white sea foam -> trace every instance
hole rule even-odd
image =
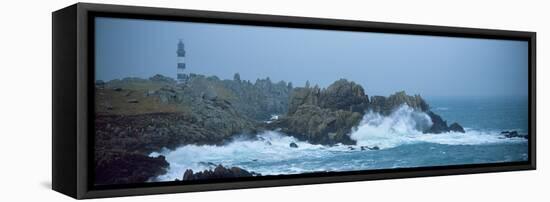
[[[503,138],[498,131],[480,131],[467,128],[465,133],[453,132],[438,134],[425,134],[420,132],[431,126],[431,118],[425,113],[417,111],[406,105],[403,105],[388,116],[383,116],[377,113],[370,112],[366,114],[358,127],[354,129],[350,135],[351,139],[356,140],[358,145],[371,146],[377,146],[382,149],[395,147],[400,145],[423,142],[453,145],[470,145],[487,144],[520,141],[526,141],[521,138]]]
[[[319,158],[327,155],[331,152],[348,151],[347,147],[340,145],[331,147],[327,146],[310,144],[306,142],[296,140],[295,138],[272,131],[268,131],[258,135],[258,139],[249,139],[237,138],[232,142],[223,146],[207,145],[188,145],[180,147],[173,151],[167,150],[160,152],[152,152],[150,156],[164,155],[170,164],[169,170],[167,174],[159,176],[157,180],[163,181],[168,180],[181,179],[183,172],[187,169],[191,169],[194,171],[200,171],[214,168],[218,163],[227,166],[239,165],[242,169],[250,169],[245,164],[259,161],[264,162],[282,162],[293,159],[306,159]],[[254,171],[264,174],[281,174],[291,172],[301,172],[301,165],[279,163],[281,165],[274,165],[269,169],[255,168]],[[299,148],[292,148],[288,145],[293,142],[297,144]],[[272,167],[279,167],[276,170]]]

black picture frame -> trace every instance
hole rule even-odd
[[[218,190],[312,184],[417,177],[527,170],[536,170],[536,32],[530,32],[420,25],[374,22],[282,16],[174,9],[82,3],[78,3],[52,13],[52,86],[53,90],[52,97],[52,189],[77,199],[137,195],[173,193]],[[96,186],[92,182],[93,177],[94,107],[94,46],[94,17],[103,16],[127,18],[216,23],[317,29],[340,30],[439,36],[449,36],[475,38],[521,40],[529,43],[528,67],[529,95],[529,148],[528,161],[522,162],[502,163],[391,169],[364,171],[317,173],[282,176],[269,176],[250,178],[203,181],[184,185],[173,182],[165,182],[141,184]]]

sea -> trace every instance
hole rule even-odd
[[[170,181],[181,179],[186,169],[191,169],[196,172],[211,169],[220,164],[227,167],[237,167],[264,175],[282,175],[334,171],[350,171],[459,165],[528,161],[528,140],[523,138],[505,138],[500,132],[505,131],[516,131],[521,134],[528,134],[528,97],[427,97],[427,101],[430,105],[432,111],[439,115],[450,124],[456,121],[465,128],[465,133],[452,132],[439,134],[422,134],[422,130],[431,125],[430,117],[425,113],[416,111],[406,105],[401,106],[388,116],[384,116],[371,112],[366,113],[358,127],[348,135],[358,143],[354,146],[344,145],[324,146],[301,141],[276,131],[264,131],[254,139],[237,137],[231,142],[223,146],[207,145],[186,145],[173,150],[164,149],[160,152],[152,152],[150,156],[164,155],[170,165],[167,173],[151,180],[154,181]],[[296,143],[298,148],[289,147],[290,143]]]

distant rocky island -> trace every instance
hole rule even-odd
[[[457,123],[448,124],[443,118],[431,111],[427,102],[419,95],[410,96],[403,92],[397,92],[389,96],[368,96],[362,86],[352,81],[341,79],[334,82],[326,88],[315,86],[296,87],[284,81],[274,82],[267,78],[254,81],[242,80],[237,73],[232,80],[224,80],[217,77],[194,74],[189,74],[186,83],[178,83],[173,79],[159,74],[147,79],[139,78],[127,78],[108,81],[96,81],[95,146],[95,184],[120,184],[145,182],[154,177],[165,173],[169,165],[164,156],[150,157],[151,152],[159,151],[164,148],[171,149],[190,144],[203,145],[224,145],[236,136],[246,136],[253,139],[261,131],[274,130],[313,144],[331,145],[340,144],[353,146],[357,143],[348,135],[360,122],[367,112],[375,112],[386,115],[405,104],[417,111],[424,112],[430,117],[433,123],[430,127],[423,130],[424,133],[465,132],[462,126]],[[237,167],[227,168],[219,164],[214,170],[197,171],[187,170],[182,171],[182,180],[209,179],[227,177],[249,177],[261,175]],[[377,149],[377,147],[368,148],[358,145],[362,149]]]

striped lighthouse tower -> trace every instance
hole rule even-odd
[[[185,60],[185,53],[184,44],[180,38],[178,45],[177,43],[177,79],[178,83],[184,83],[186,80],[186,76],[184,73],[185,67],[186,69]]]

